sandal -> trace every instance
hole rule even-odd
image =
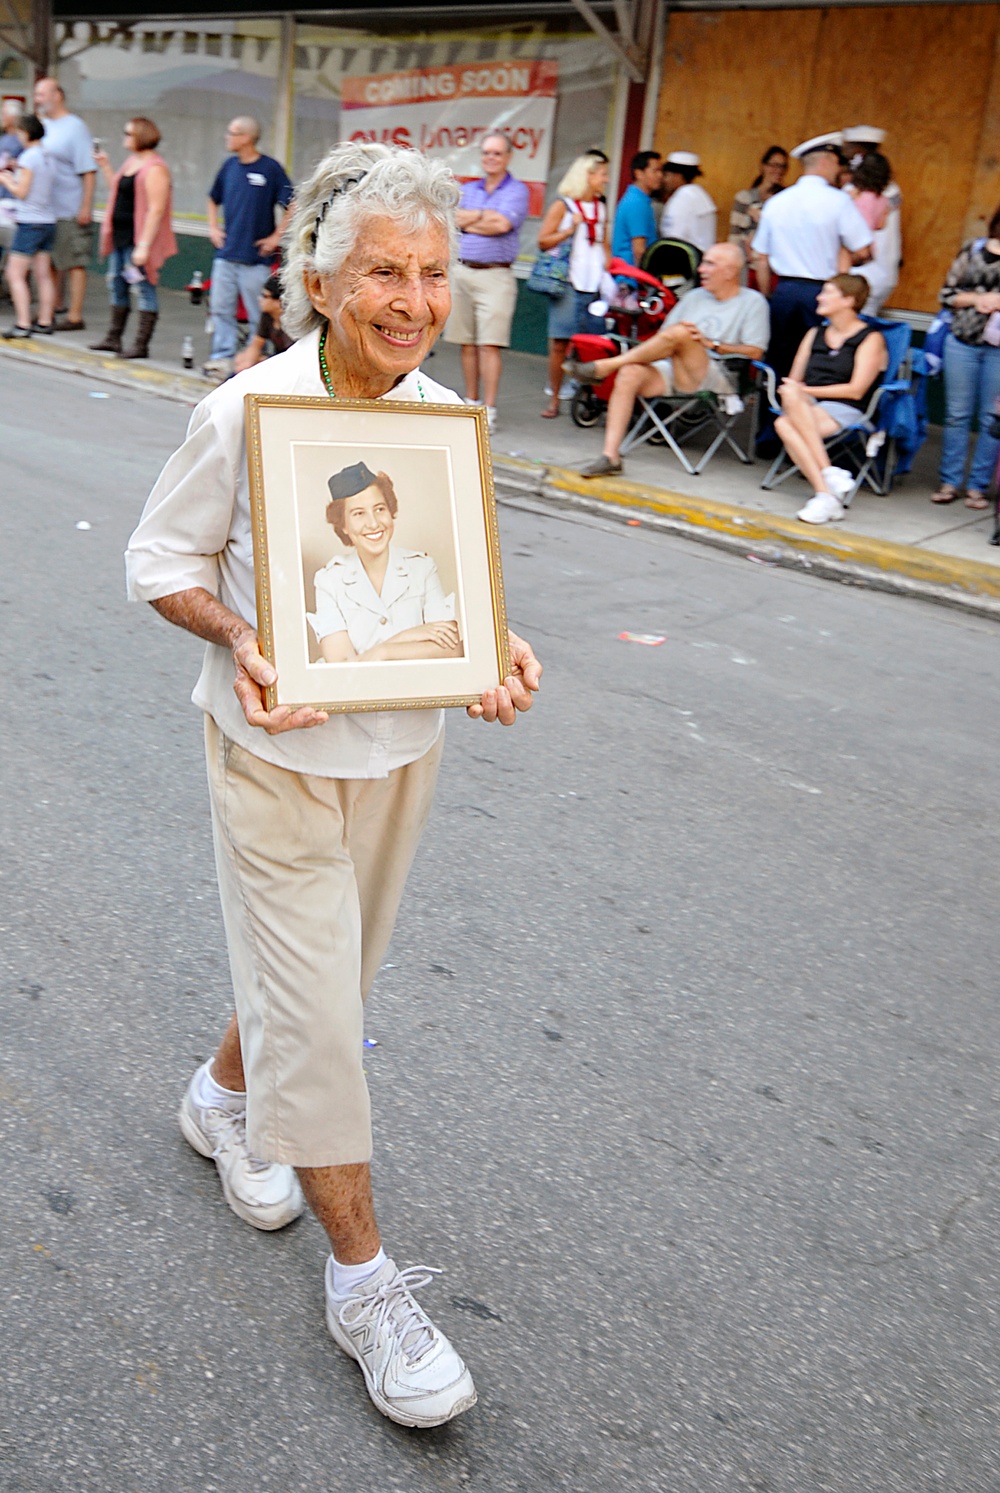
[[[958,491],[954,485],[946,483],[942,483],[937,492],[931,495],[930,502],[938,504],[948,504],[956,500],[958,496]]]
[[[966,492],[965,506],[970,509],[979,510],[984,510],[990,508],[990,501],[982,491],[969,488]]]
[[[541,412],[541,418],[548,419],[558,418],[561,412],[558,406],[554,408],[550,406],[545,409]]]

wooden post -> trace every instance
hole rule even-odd
[[[48,74],[52,65],[52,17],[51,0],[32,0],[31,9],[32,51],[32,60],[36,69],[36,76],[43,76]]]
[[[284,13],[280,18],[279,57],[273,143],[274,155],[284,166],[288,174],[292,175],[292,160],[294,117],[294,78],[296,25],[294,13]]]

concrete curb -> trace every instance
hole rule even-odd
[[[1000,568],[834,529],[812,529],[779,516],[629,482],[624,479],[584,479],[571,470],[495,455],[493,472],[500,497],[535,499],[552,505],[579,509],[621,522],[637,523],[738,553],[758,563],[802,570],[822,577],[929,600],[1000,620]]]
[[[761,564],[793,568],[838,581],[921,598],[996,619],[1000,617],[1000,568],[834,529],[811,529],[779,516],[617,479],[582,479],[578,472],[494,453],[494,471],[499,497],[527,499],[597,514],[619,522],[636,523],[738,553]],[[5,357],[51,367],[117,386],[138,389],[193,406],[203,398],[212,386],[198,375],[159,368],[148,363],[127,361],[56,342],[27,339],[16,344],[0,343]]]
[[[205,379],[192,373],[168,371],[138,360],[125,360],[79,347],[70,347],[58,342],[33,338],[13,343],[0,343],[4,355],[12,359],[49,367],[123,387],[144,390],[179,402],[197,404],[214,386]]]

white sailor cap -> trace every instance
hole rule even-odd
[[[864,125],[859,125],[843,129],[843,142],[848,143],[865,143],[880,144],[884,141],[887,131],[874,126]]]
[[[692,152],[684,151],[671,151],[663,163],[664,169],[668,169],[670,165],[677,165],[692,168],[700,168],[700,159],[698,155]]]
[[[841,131],[823,133],[806,141],[791,150],[790,155],[797,159],[801,159],[811,153],[822,150],[839,155],[844,141],[844,136]]]

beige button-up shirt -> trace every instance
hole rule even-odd
[[[318,329],[284,352],[216,387],[193,411],[184,443],[169,459],[151,493],[126,552],[128,596],[133,600],[151,601],[195,587],[202,587],[256,627],[252,529],[244,428],[244,395],[251,392],[324,396],[325,390],[318,367]],[[296,772],[339,778],[379,778],[425,754],[443,730],[443,711],[414,710],[331,716],[322,726],[270,736],[247,722],[233,690],[234,671],[231,651],[209,643],[192,699],[228,737],[261,759]],[[459,396],[416,370],[391,391],[392,400],[462,403]]]

